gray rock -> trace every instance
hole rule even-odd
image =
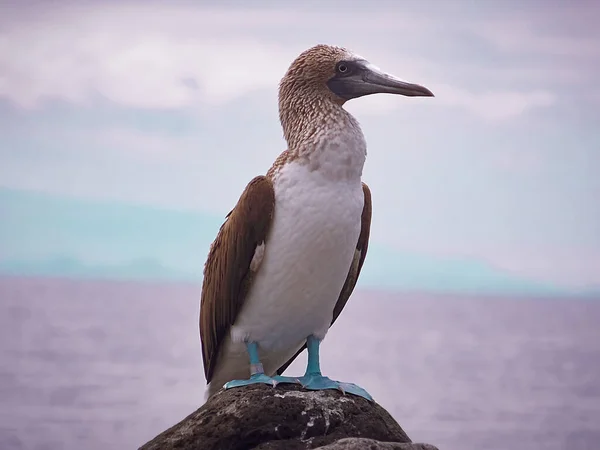
[[[385,442],[377,441],[372,439],[360,438],[343,438],[331,444],[319,447],[315,450],[438,450],[437,448],[429,444],[417,443],[407,443]]]
[[[386,450],[438,450],[425,444],[414,444],[388,412],[377,404],[356,396],[343,394],[336,390],[308,391],[297,385],[283,384],[275,388],[265,385],[252,385],[218,392],[204,405],[177,424],[163,432],[142,446],[140,450],[294,450],[314,449],[339,450],[345,449]]]

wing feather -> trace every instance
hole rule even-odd
[[[204,269],[199,322],[204,370],[207,383],[211,381],[217,362],[221,345],[240,311],[252,282],[253,276],[259,268],[273,216],[275,199],[272,182],[266,176],[259,176],[252,179],[245,189],[233,210],[228,214],[215,239],[211,246]]]

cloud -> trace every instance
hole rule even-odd
[[[285,8],[265,10],[200,8],[187,5],[125,4],[92,5],[87,4],[63,6],[30,15],[22,22],[6,23],[0,38],[0,94],[24,109],[41,108],[49,100],[58,99],[80,105],[90,105],[102,97],[123,107],[156,109],[207,108],[223,105],[256,90],[274,90],[292,58],[309,43],[295,32],[296,39],[279,38],[278,33],[309,22],[320,42],[328,35],[322,30],[333,29],[340,34],[339,41],[357,42],[350,31],[356,25],[376,33],[385,32],[401,40],[406,36],[416,36],[420,39],[405,51],[426,55],[428,51],[418,51],[419,47],[432,48],[435,40],[428,35],[440,25],[440,20],[392,10],[374,21],[364,19],[371,14],[348,11],[343,13],[327,11],[320,13],[308,10],[294,11]],[[469,76],[456,84],[449,83],[444,75],[460,69],[460,63],[442,62],[406,54],[398,58],[397,51],[379,44],[390,41],[371,38],[363,41],[359,50],[375,62],[402,61],[394,66],[386,66],[386,70],[397,72],[401,77],[430,86],[438,98],[437,104],[460,108],[488,120],[502,120],[552,105],[557,99],[547,88],[516,90],[491,84],[487,93],[469,90],[471,80],[491,75],[484,65],[469,71]],[[364,102],[358,109],[367,114],[384,114],[395,109],[393,100],[383,98]],[[497,34],[509,24],[494,21],[491,28],[476,28],[476,32],[497,45],[503,45]],[[540,46],[538,38],[522,26],[519,30],[534,51]],[[506,71],[518,77],[518,69],[507,66]],[[452,26],[457,29],[469,26],[461,22]],[[502,78],[502,73],[495,73],[496,79]]]
[[[565,56],[583,58],[600,58],[600,50],[597,37],[582,37],[557,35],[550,30],[544,31],[531,26],[531,21],[523,18],[509,18],[511,19],[492,20],[481,23],[471,24],[470,28],[478,35],[494,45],[496,49],[512,54],[535,53],[556,56]]]
[[[8,41],[0,46],[0,59],[6,70],[0,82],[0,95],[4,95],[23,108],[38,108],[45,100],[55,98],[78,104],[88,104],[99,96],[126,107],[157,109],[184,108],[198,103],[211,104],[225,102],[253,90],[276,84],[287,59],[276,45],[254,42],[248,39],[221,41],[216,45],[198,39],[185,40],[159,34],[129,35],[123,30],[108,34],[102,29],[86,31],[79,34],[69,27],[54,32],[51,39],[42,39],[43,31],[6,40],[20,44],[9,48]]]
[[[435,107],[442,105],[463,109],[485,120],[493,122],[507,120],[524,114],[533,109],[549,107],[556,102],[556,96],[547,91],[537,90],[525,92],[511,91],[494,91],[478,93],[443,84],[425,84],[433,90],[436,97],[435,102]],[[376,115],[387,114],[400,108],[402,104],[398,99],[388,96],[375,96],[371,98],[361,99],[360,103],[349,104],[348,110],[359,115]]]
[[[502,120],[521,115],[531,109],[546,107],[552,105],[556,99],[554,95],[547,91],[538,90],[529,92],[506,91],[486,92],[479,94],[475,94],[448,86],[441,86],[437,89],[441,91],[440,102],[454,106],[461,106],[482,117],[489,120]]]
[[[77,142],[79,146],[83,147],[94,141],[95,146],[123,154],[132,153],[141,157],[146,161],[171,161],[176,157],[180,158],[196,151],[201,141],[197,136],[168,134],[152,131],[139,131],[123,126],[119,127],[110,127],[98,132],[85,130],[72,132],[59,138]]]
[[[503,146],[499,149],[495,149],[489,152],[491,161],[495,166],[509,173],[515,173],[532,174],[538,171],[543,165],[545,161],[543,152],[536,148],[526,148],[510,146]]]

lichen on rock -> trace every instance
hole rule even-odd
[[[312,391],[304,390],[301,386],[282,384],[275,388],[265,385],[253,385],[227,390],[222,390],[210,398],[204,405],[177,424],[163,432],[141,447],[140,450],[297,450],[312,449],[335,450],[351,449],[412,450],[438,450],[434,447],[426,444],[414,444],[400,426],[383,407],[361,397],[347,395],[335,390]]]

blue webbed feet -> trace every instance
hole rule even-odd
[[[226,383],[223,387],[227,389],[255,384],[266,384],[274,387],[278,384],[273,378],[268,376],[263,373],[259,373],[252,375],[249,379],[243,380],[232,380]]]
[[[319,349],[320,341],[312,335],[307,338],[308,361],[307,368],[305,375],[301,377],[276,376],[270,377],[265,374],[258,353],[258,345],[254,342],[247,342],[246,345],[250,360],[250,371],[251,375],[249,379],[232,380],[224,384],[224,389],[228,389],[255,384],[265,384],[275,387],[280,383],[301,384],[305,389],[312,390],[318,390],[333,389],[363,397],[369,401],[373,401],[372,396],[364,389],[355,384],[336,381],[322,375],[320,371],[319,356]]]
[[[263,366],[259,359],[257,343],[253,342],[248,342],[246,345],[250,360],[250,368],[251,376],[249,379],[241,380],[232,380],[226,383],[223,387],[227,389],[255,384],[266,384],[274,387],[281,383],[299,383],[295,378],[280,376],[269,377],[264,372]]]
[[[223,387],[227,389],[244,386],[255,384],[265,384],[270,385],[274,387],[281,383],[293,383],[297,384],[298,382],[296,378],[280,376],[269,377],[263,373],[256,373],[248,379],[244,380],[232,380],[226,383]]]
[[[370,401],[373,401],[372,396],[364,389],[352,383],[341,382],[332,380],[318,373],[316,374],[307,374],[297,379],[298,381],[305,389],[314,390],[336,389],[346,393],[350,393],[364,398]]]
[[[283,376],[278,375],[273,377],[272,378],[278,383],[276,384],[285,383],[294,384],[298,384],[299,382],[297,377],[293,377]]]
[[[304,376],[298,378],[298,382],[306,389],[313,390],[336,389],[346,393],[350,393],[364,398],[373,402],[372,396],[364,389],[352,383],[348,383],[336,381],[322,375],[320,370],[319,351],[320,342],[315,336],[311,335],[307,339],[307,343],[308,359],[306,372]]]

